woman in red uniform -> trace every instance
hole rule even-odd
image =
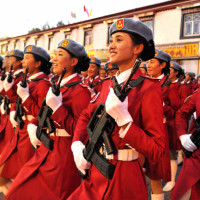
[[[89,169],[88,178],[83,181],[81,185],[68,199],[82,199],[87,200],[91,199],[95,200],[106,199],[112,200],[131,199],[143,200],[148,199],[146,182],[142,167],[138,158],[138,154],[141,153],[147,157],[155,161],[159,160],[163,154],[165,142],[164,134],[162,100],[161,92],[159,82],[146,78],[136,88],[130,90],[124,102],[121,102],[115,94],[112,87],[112,80],[104,80],[100,94],[93,99],[86,110],[82,114],[79,119],[76,128],[72,146],[75,162],[79,170],[84,174],[86,169]],[[155,52],[152,31],[140,21],[136,21],[130,18],[122,18],[113,23],[110,29],[110,43],[109,48],[110,58],[110,62],[119,65],[119,70],[115,76],[119,84],[124,83],[129,76],[132,68],[137,58],[140,57],[144,60],[152,59]],[[115,166],[115,170],[112,179],[107,178],[92,164],[84,159],[83,154],[84,145],[88,138],[86,127],[93,113],[96,109],[99,103],[105,103],[105,108],[107,112],[115,121],[115,130],[110,134],[116,149],[115,154],[107,155],[106,152],[102,155],[107,161]],[[133,76],[132,80],[139,78],[142,74],[139,68]]]
[[[164,180],[165,182],[170,181],[171,177],[170,162],[168,134],[167,130],[165,114],[164,112],[163,121],[164,123],[166,128],[165,133],[165,152],[162,158],[159,162],[153,162],[147,158],[146,161],[146,171],[147,175],[151,180],[152,195],[151,196],[152,200],[156,199],[157,200],[162,200],[164,199],[164,195],[162,187],[162,183],[161,180]],[[168,107],[173,105],[173,99],[170,98],[169,91],[169,84],[167,87],[165,84],[168,80],[166,75],[169,73],[170,60],[171,60],[170,56],[165,52],[161,50],[156,50],[155,57],[148,61],[147,68],[147,72],[148,74],[151,78],[159,80],[160,83],[162,88],[162,94],[164,107],[167,103]]]
[[[73,158],[71,147],[72,139],[77,121],[82,111],[88,104],[90,100],[90,93],[88,89],[80,84],[81,83],[81,79],[78,73],[81,71],[87,70],[89,63],[89,58],[83,46],[70,39],[65,39],[59,43],[56,55],[53,60],[53,72],[59,75],[62,73],[63,68],[66,68],[66,72],[61,84],[61,92],[59,96],[54,95],[51,88],[49,90],[46,97],[46,103],[53,111],[52,119],[56,128],[55,132],[51,134],[51,137],[54,141],[54,145],[53,150],[50,150],[45,147],[43,143],[37,139],[36,132],[37,127],[33,121],[28,126],[29,137],[34,147],[39,146],[31,160],[28,161],[17,176],[7,196],[8,199],[46,199],[50,200],[65,199],[81,184],[81,178],[76,168]]]
[[[25,124],[21,130],[18,126],[16,127],[15,134],[11,139],[6,145],[1,155],[0,162],[0,173],[1,175],[0,180],[1,186],[5,186],[4,189],[4,193],[6,193],[11,183],[10,179],[14,179],[17,174],[24,164],[33,156],[34,152],[28,136],[27,127],[28,122],[32,119],[37,116],[39,109],[46,94],[50,85],[49,81],[47,79],[50,68],[49,62],[50,58],[49,54],[43,49],[34,45],[30,45],[25,48],[24,53],[24,58],[22,64],[24,71],[28,66],[29,77],[26,87],[22,87],[20,81],[17,86],[17,93],[20,98],[22,102],[21,105],[24,111],[24,115],[23,119]],[[11,121],[14,126],[18,125],[14,118],[15,113],[11,115]],[[15,106],[12,107],[15,108]]]
[[[188,133],[188,118],[196,111],[197,116],[199,116],[200,114],[200,90],[197,90],[188,100],[179,110],[176,115],[176,125],[179,138],[183,147],[188,151],[193,152],[191,157],[189,158],[185,158],[175,186],[170,196],[172,200],[179,200],[177,199],[185,200],[189,200],[191,196],[191,200],[196,200],[200,199],[200,150],[199,148],[197,149],[196,145],[192,142],[190,138],[191,134],[197,129],[193,126],[190,133]]]

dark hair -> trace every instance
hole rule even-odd
[[[22,61],[24,59],[20,57],[15,57],[17,61]]]
[[[178,78],[182,75],[182,70],[177,70],[173,68],[175,73],[177,72],[179,73],[175,76]]]
[[[42,57],[35,54],[33,54],[35,60],[37,61],[41,61],[40,70],[41,71],[48,75],[50,73],[50,69],[52,65],[52,63],[47,61],[43,58]]]
[[[159,62],[161,65],[164,61],[166,64],[166,66],[162,69],[162,73],[166,75],[170,73],[169,66],[170,68],[170,62],[167,62],[161,59],[156,58]]]
[[[76,73],[80,74],[82,70],[83,71],[87,71],[88,70],[83,70],[83,65],[84,67],[84,68],[88,68],[89,66],[89,62],[90,60],[88,56],[81,57],[77,58],[77,56],[76,56],[67,50],[65,49],[70,55],[72,58],[76,58],[78,59],[78,63],[77,64],[74,68],[73,72]]]
[[[132,40],[135,45],[143,44],[144,46],[144,48],[139,57],[144,61],[146,61],[154,57],[155,55],[155,47],[154,42],[155,41],[151,40],[148,42],[141,36],[137,34],[133,33],[129,33],[130,36]]]
[[[2,70],[3,62],[3,60],[0,60],[0,70]]]

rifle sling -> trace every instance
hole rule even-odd
[[[133,88],[137,87],[141,82],[143,82],[146,77],[140,76],[140,77],[129,82],[129,85]]]

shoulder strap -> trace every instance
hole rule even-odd
[[[69,88],[78,84],[82,82],[80,81],[76,81],[74,82],[68,83],[63,86],[64,88],[64,86]]]
[[[163,85],[166,86],[170,85],[172,81],[170,80],[169,80]]]
[[[17,78],[23,75],[23,72],[18,73],[20,74],[15,75],[16,79]]]
[[[46,78],[46,77],[40,77],[42,78],[37,78],[29,80],[32,82],[34,82],[44,79],[48,80]]]
[[[146,77],[141,76],[138,78],[133,80],[128,84],[133,88],[134,88],[140,84],[142,82],[143,82]]]

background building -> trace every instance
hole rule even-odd
[[[18,49],[23,50],[26,45],[31,44],[37,45],[43,47],[53,56],[59,42],[65,38],[70,38],[85,46],[86,49],[90,57],[94,56],[99,58],[105,63],[109,58],[108,49],[109,39],[108,34],[109,28],[113,22],[119,18],[128,17],[142,21],[151,28],[154,34],[154,39],[156,46],[156,48],[161,49],[169,53],[174,61],[176,61],[187,71],[192,71],[196,73],[200,73],[200,1],[192,0],[173,0],[161,3],[130,10],[101,17],[62,26],[42,31],[10,38],[2,39],[0,41],[0,54],[4,56],[7,50]]]

